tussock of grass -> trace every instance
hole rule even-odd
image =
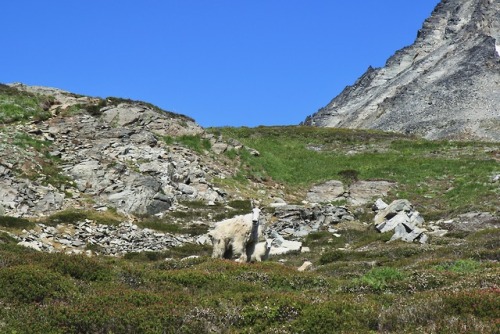
[[[371,270],[360,278],[355,280],[355,284],[366,285],[377,292],[384,289],[391,283],[403,280],[406,276],[401,271],[395,268],[387,267],[381,267],[379,268],[375,268]]]
[[[20,218],[7,216],[0,216],[0,227],[4,227],[14,229],[29,229],[34,227],[35,223],[28,220],[24,218]]]
[[[109,210],[102,212],[93,211],[87,210],[81,210],[69,209],[62,211],[58,212],[48,217],[41,221],[43,223],[49,226],[55,226],[59,224],[76,224],[79,222],[83,222],[87,219],[94,221],[98,224],[111,225],[118,225],[121,221],[122,217],[117,214],[114,210]]]
[[[479,269],[480,265],[478,261],[470,259],[461,259],[451,262],[452,263],[447,263],[437,266],[438,271],[439,270],[446,270],[458,273],[468,273],[473,272]]]
[[[201,135],[184,135],[176,137],[166,136],[162,137],[165,144],[170,145],[176,144],[184,146],[198,153],[202,153],[205,151],[209,151],[211,147],[211,144],[209,140],[201,138]]]

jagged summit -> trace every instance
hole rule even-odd
[[[327,127],[362,128],[386,130],[419,135],[431,139],[445,138],[454,139],[478,139],[494,141],[500,141],[500,0],[444,0],[437,5],[432,14],[424,23],[413,45],[401,49],[388,59],[384,67],[375,69],[370,67],[352,86],[348,86],[326,106],[313,115],[307,117],[303,124]]]

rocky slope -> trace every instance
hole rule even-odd
[[[424,24],[413,44],[398,51],[389,59],[383,68],[371,68],[352,85],[347,87],[326,106],[305,120],[303,124],[330,127],[359,128],[387,130],[419,135],[431,139],[445,138],[454,139],[478,139],[492,141],[500,141],[500,2],[492,0],[442,0]]]
[[[174,138],[181,136],[198,142],[211,141],[215,148],[220,147],[217,139],[207,133],[193,120],[187,117],[163,111],[149,104],[114,98],[99,99],[76,95],[56,89],[40,87],[33,87],[17,84],[10,88],[27,93],[25,99],[48,95],[50,103],[43,108],[52,114],[43,121],[21,122],[2,127],[0,151],[0,213],[16,217],[39,216],[67,208],[78,208],[91,207],[98,209],[114,208],[123,214],[143,214],[152,215],[163,212],[180,201],[198,200],[208,204],[222,201],[225,193],[208,181],[217,178],[222,178],[232,173],[213,162],[208,151],[198,151],[176,143]]]

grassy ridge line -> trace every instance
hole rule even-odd
[[[260,157],[241,154],[241,170],[245,171],[248,178],[264,179],[268,178],[286,185],[290,190],[303,192],[314,184],[332,179],[342,179],[345,171],[355,171],[358,178],[362,180],[381,179],[398,182],[398,189],[389,196],[393,198],[407,198],[411,201],[430,218],[435,219],[474,210],[495,212],[498,208],[499,186],[491,182],[492,175],[500,172],[500,165],[497,159],[500,151],[500,144],[475,142],[431,141],[394,134],[374,131],[303,127],[279,127],[235,128],[225,127],[208,129],[214,133],[236,139],[260,152]]]

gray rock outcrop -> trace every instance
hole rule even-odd
[[[485,212],[470,212],[468,213],[462,214],[452,219],[446,220],[442,220],[435,223],[435,225],[442,229],[446,231],[454,231],[473,232],[481,230],[488,229],[500,228],[500,216],[491,213]]]
[[[271,219],[268,219],[274,223],[268,225],[266,233],[272,238],[281,239],[277,236],[294,241],[300,240],[305,237],[310,233],[328,229],[332,232],[336,232],[334,226],[339,223],[355,220],[352,214],[346,207],[328,204],[326,205],[317,205],[312,207],[299,205],[285,205],[276,207]]]
[[[86,220],[73,225],[68,225],[62,224],[55,227],[38,224],[35,229],[28,231],[24,231],[19,235],[11,235],[18,240],[19,245],[39,251],[50,252],[61,252],[73,254],[84,254],[91,255],[98,254],[119,256],[132,252],[162,251],[174,247],[180,246],[187,243],[198,243],[197,238],[185,235],[176,235],[158,232],[150,229],[142,229],[133,223],[123,222],[116,226],[112,226],[99,224]],[[92,252],[88,249],[94,249]]]
[[[348,186],[344,185],[341,181],[331,180],[312,187],[306,194],[306,201],[313,203],[332,203],[341,201],[345,201],[349,204],[355,206],[360,206],[369,203],[374,199],[378,197],[385,197],[391,189],[395,186],[395,182],[383,181],[357,181]]]
[[[50,95],[56,99],[51,110],[54,116],[47,121],[15,125],[10,128],[11,133],[0,133],[3,145],[0,145],[0,203],[5,214],[13,216],[35,216],[51,213],[68,207],[77,208],[85,206],[85,198],[92,198],[95,207],[106,206],[113,207],[126,214],[158,214],[170,209],[176,202],[184,200],[196,200],[213,203],[224,201],[225,193],[212,185],[209,179],[224,177],[224,171],[208,157],[181,145],[167,143],[167,139],[182,136],[205,136],[204,130],[190,118],[160,110],[149,104],[124,100],[106,100],[77,96],[57,89],[16,84],[11,87],[34,93]],[[9,136],[28,138],[50,146],[50,153],[46,156],[34,149],[8,144]],[[48,158],[57,161],[58,170],[43,170]],[[94,111],[81,112],[79,108]],[[23,178],[23,173],[33,175]],[[206,135],[208,140],[213,140],[212,136]]]
[[[347,87],[326,106],[305,120],[304,124],[317,126],[374,129],[399,132],[418,135],[431,139],[443,138],[458,139],[477,139],[500,142],[500,2],[489,0],[442,0],[436,7],[432,14],[424,23],[414,43],[396,52],[382,68],[371,68],[352,85]]]
[[[424,227],[423,229],[424,220],[418,211],[414,210],[413,205],[407,200],[402,199],[394,201],[387,206],[382,200],[377,200],[376,205],[377,207],[384,208],[379,210],[374,219],[375,226],[378,231],[384,233],[384,232],[395,231],[390,241],[402,240],[403,241],[410,242],[417,241],[421,243],[426,243],[429,237],[423,232],[428,232]]]

